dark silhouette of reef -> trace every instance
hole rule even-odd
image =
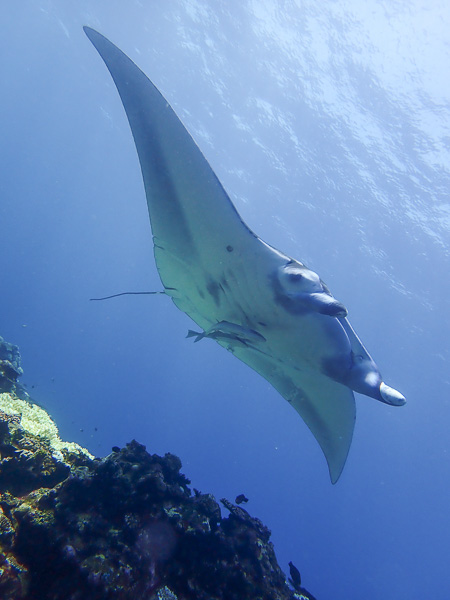
[[[222,516],[220,507],[211,494],[191,493],[189,480],[180,472],[181,460],[168,452],[164,457],[149,454],[143,445],[133,441],[104,458],[94,458],[78,445],[61,442],[54,424],[45,411],[30,402],[29,397],[20,399],[15,389],[20,360],[17,352],[14,362],[5,358],[15,369],[0,375],[0,597],[4,600],[288,600],[307,598],[290,589],[276,559],[269,530],[245,510],[224,499],[227,516]],[[3,342],[0,337],[0,355]]]
[[[23,370],[21,366],[21,359],[19,349],[17,346],[7,342],[0,336],[0,393],[13,391],[20,397],[30,398],[29,397],[26,391],[18,382],[18,378],[23,374]]]

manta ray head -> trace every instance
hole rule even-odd
[[[295,297],[299,294],[310,294],[324,291],[319,276],[314,272],[297,261],[292,260],[278,268],[277,273],[277,278],[281,288],[285,294],[291,297]]]
[[[336,300],[330,293],[317,274],[302,264],[294,260],[292,260],[278,268],[274,280],[274,284],[276,301],[283,306],[289,312],[295,314],[304,314],[308,312],[315,312],[334,317],[346,317],[347,311],[343,304]]]

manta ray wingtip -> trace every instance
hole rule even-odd
[[[93,45],[96,47],[96,41],[107,41],[110,43],[103,35],[94,29],[90,27],[85,25],[84,27],[83,25],[83,30],[86,35]]]
[[[330,473],[330,480],[332,485],[335,485],[338,481],[342,473],[342,471],[337,474],[332,473],[330,469],[329,475]]]

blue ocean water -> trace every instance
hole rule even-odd
[[[20,346],[28,391],[56,418],[63,437],[83,444],[99,456],[135,438],[151,452],[178,454],[195,488],[231,499],[243,492],[251,500],[246,508],[269,525],[281,567],[291,560],[300,568],[304,584],[319,600],[448,598],[448,562],[450,470],[449,277],[450,206],[449,199],[450,81],[448,77],[450,10],[443,0],[403,2],[336,2],[171,0],[167,2],[26,0],[1,5],[0,54],[2,58],[0,247],[1,251],[0,336]],[[152,239],[137,156],[122,105],[107,71],[81,29],[86,24],[98,29],[130,56],[159,87],[197,141],[247,224],[264,240],[314,269],[348,308],[350,320],[380,368],[385,381],[406,395],[408,404],[397,409],[357,395],[357,421],[352,448],[341,480],[332,487],[321,450],[297,414],[264,380],[209,339],[195,345],[184,336],[193,323],[164,296],[123,297],[97,304],[88,298],[121,292],[161,289],[152,254]]]

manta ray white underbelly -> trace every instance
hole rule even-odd
[[[85,27],[85,32],[98,51],[114,79],[127,115],[138,152],[145,188],[153,235],[155,261],[165,290],[177,307],[191,317],[204,332],[269,381],[302,417],[320,445],[328,463],[331,479],[334,484],[342,472],[352,440],[355,418],[355,404],[353,390],[392,405],[402,405],[406,401],[401,394],[384,384],[377,367],[348,322],[346,308],[333,297],[319,276],[302,264],[265,243],[245,225],[204,156],[165,99],[140,69],[112,43],[96,31]]]

